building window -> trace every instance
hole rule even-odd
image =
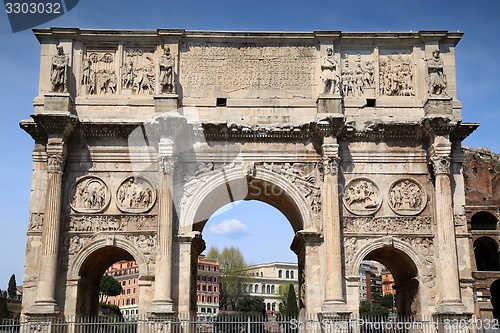
[[[265,293],[265,285],[262,285],[261,293]]]
[[[289,272],[287,269],[286,274],[286,279],[287,279],[291,278],[289,276]]]
[[[258,286],[259,285],[255,284],[254,289],[254,293],[258,293]]]
[[[274,294],[275,294],[275,287],[273,284],[271,287],[271,293]]]
[[[203,275],[202,277],[202,281],[206,281],[206,276]]]
[[[216,283],[217,281],[217,277],[213,277],[213,282]]]
[[[291,278],[294,279],[294,271],[291,271]]]
[[[270,294],[271,292],[271,290],[270,285],[267,285],[266,290],[267,294]]]
[[[278,278],[282,278],[282,270],[279,270],[278,273]]]
[[[214,286],[213,288],[214,290],[212,291],[217,292],[217,286]]]
[[[212,282],[212,277],[210,276],[207,277],[208,282]]]
[[[132,298],[131,301],[131,305],[134,305],[135,303],[135,298]]]

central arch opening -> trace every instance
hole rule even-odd
[[[301,292],[300,283],[301,269],[304,265],[303,251],[294,248],[295,254],[290,248],[296,233],[304,228],[303,213],[296,202],[282,187],[266,180],[246,177],[221,184],[204,197],[196,212],[193,230],[202,233],[206,246],[206,255],[212,246],[222,251],[226,248],[238,248],[246,260],[245,278],[241,286],[242,296],[262,299],[265,312],[270,316],[280,312],[281,292],[291,284],[297,294]],[[197,295],[191,294],[191,299],[195,298],[198,303],[208,300],[209,295],[203,299],[199,296],[210,288],[199,271],[203,266],[198,265],[198,269],[196,285]],[[297,308],[302,307],[301,296],[297,295]],[[198,305],[196,311],[202,314],[204,309]],[[237,310],[230,307],[222,310]],[[194,253],[197,257],[202,253]]]

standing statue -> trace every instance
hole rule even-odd
[[[333,54],[333,49],[328,46],[327,50],[327,55],[322,57],[321,62],[321,72],[322,70],[321,76],[323,87],[323,94],[334,94],[339,80],[337,72],[337,68],[338,64],[337,58]]]
[[[160,57],[159,63],[160,71],[159,79],[160,89],[160,93],[166,92],[167,93],[174,93],[174,81],[173,77],[175,60],[171,54],[168,46],[165,46],[164,55]]]
[[[428,71],[428,86],[429,94],[434,95],[446,95],[447,80],[444,74],[444,64],[440,56],[440,51],[436,49],[432,53],[432,58],[426,59]]]
[[[52,92],[67,92],[67,79],[68,69],[69,57],[64,54],[64,50],[62,45],[57,45],[57,55],[53,56],[52,59],[51,71],[50,75],[52,87]]]

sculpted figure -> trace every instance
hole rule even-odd
[[[327,55],[322,57],[321,64],[321,68],[322,72],[321,76],[323,87],[323,94],[334,94],[339,81],[338,78],[337,69],[338,63],[337,59],[333,54],[333,49],[329,47],[327,50]]]
[[[175,61],[173,57],[170,52],[169,46],[166,46],[164,50],[164,55],[160,57],[159,63],[160,69],[159,84],[160,82],[160,93],[166,92],[167,93],[173,93],[174,89],[173,70]]]
[[[67,92],[67,71],[69,60],[68,56],[65,55],[62,45],[57,45],[57,55],[53,56],[52,59],[51,71],[50,75],[52,87],[52,92]]]
[[[446,77],[444,74],[444,64],[440,56],[440,51],[436,49],[432,54],[432,58],[426,59],[428,71],[428,86],[429,94],[434,95],[446,95],[445,90],[447,86],[447,82]]]

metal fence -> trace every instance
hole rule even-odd
[[[411,333],[415,332],[434,333],[444,332],[449,333],[484,332],[482,333],[500,332],[500,326],[497,320],[458,317],[437,319],[433,317],[425,318],[421,317],[385,316],[375,317],[307,316],[296,318],[287,318],[275,316],[214,315],[212,316],[200,316],[193,318],[186,316],[179,316],[161,319],[154,319],[143,317],[116,318],[100,317],[77,317],[53,318],[41,320],[22,321],[11,319],[0,321],[0,333],[320,333]]]

